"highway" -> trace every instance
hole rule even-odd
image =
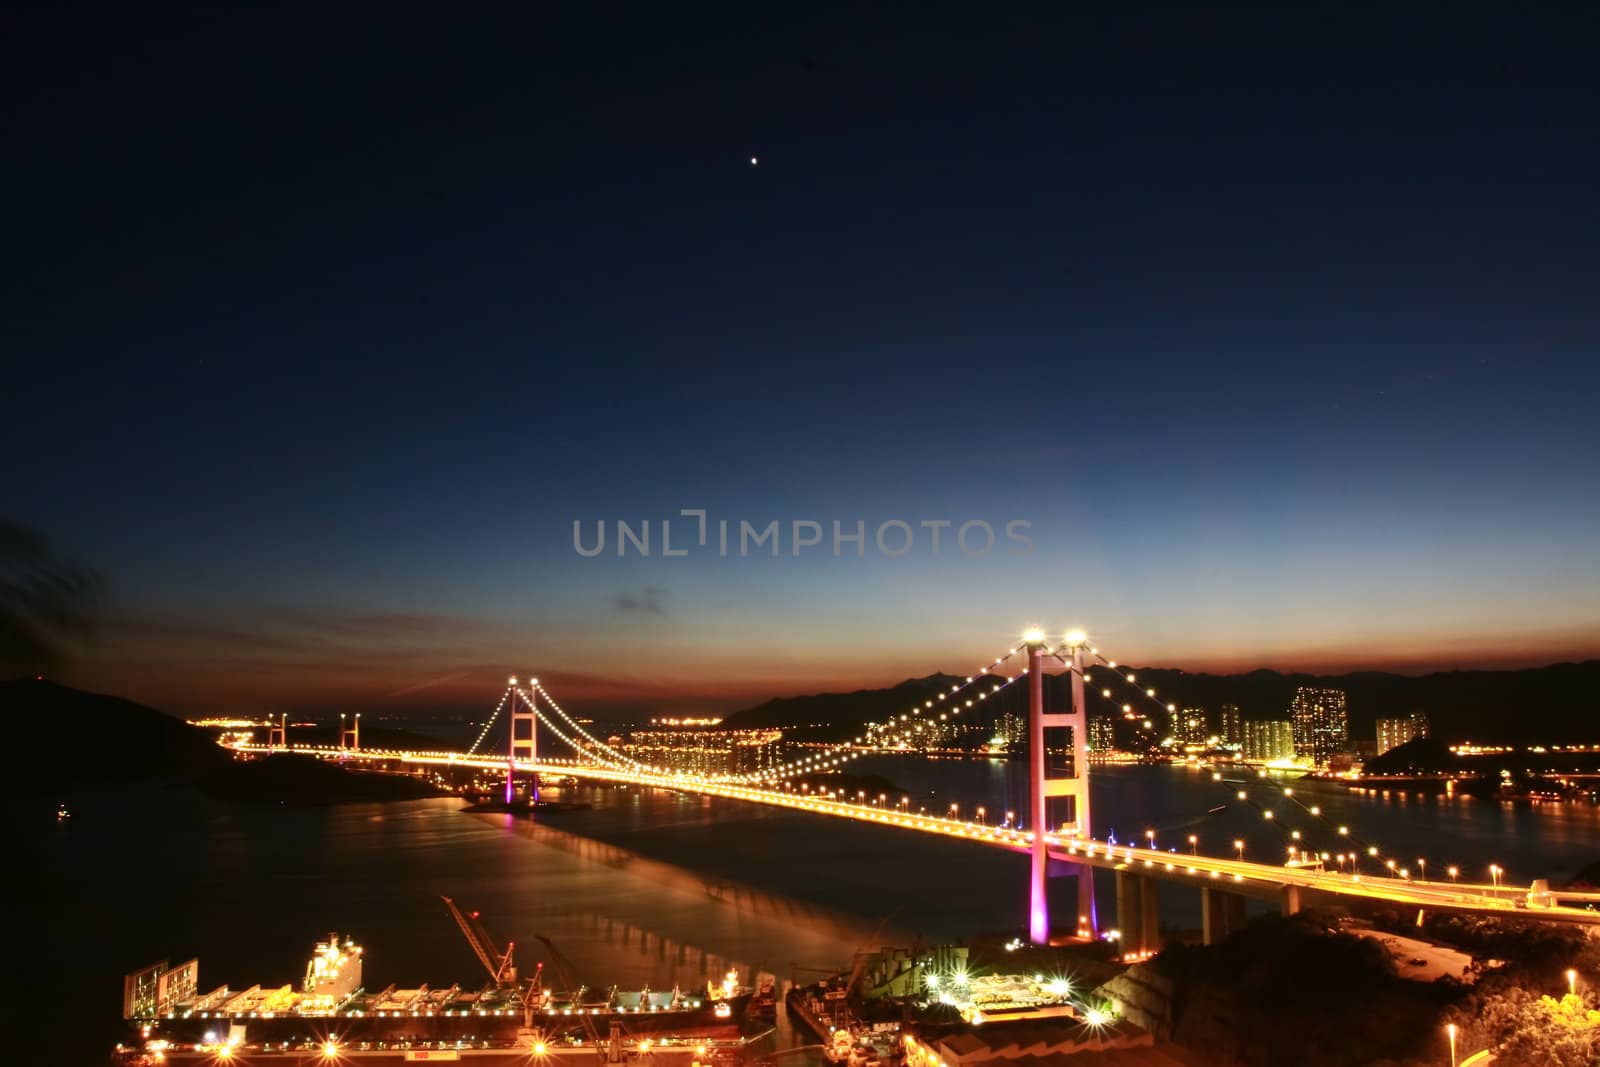
[[[1600,927],[1600,911],[1571,905],[1600,902],[1600,893],[1558,893],[1555,906],[1528,906],[1527,889],[1498,884],[1457,881],[1442,882],[1261,863],[1234,858],[1182,854],[1047,833],[1050,858],[1214,888],[1283,902],[1288,886],[1313,894],[1381,901],[1399,907],[1501,915]],[[564,760],[516,761],[517,772],[556,775],[690,792],[871,823],[902,831],[935,834],[1022,853],[1032,850],[1033,832],[966,820],[909,813],[895,808],[768,789],[705,776],[625,769]],[[504,771],[509,763],[505,757],[471,756],[454,752],[409,752],[296,745],[288,751],[327,758]],[[230,745],[238,751],[265,754],[267,745]]]

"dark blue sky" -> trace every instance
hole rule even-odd
[[[1109,649],[1182,666],[1400,666],[1541,661],[1600,653],[1596,254],[1600,247],[1593,12],[1427,11],[984,13],[968,5],[853,9],[379,6],[198,13],[6,16],[6,188],[7,511],[106,570],[114,593],[102,639],[78,661],[79,680],[186,709],[467,703],[509,669],[538,671],[596,705],[721,708],[775,692],[882,681],[985,662],[1026,623],[1087,625]],[[672,518],[691,506],[728,519],[867,523],[867,555],[734,558],[580,558],[571,523]],[[1029,521],[1031,555],[878,554],[870,531],[889,519]]]

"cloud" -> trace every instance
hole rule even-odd
[[[388,694],[388,698],[396,698],[406,696],[445,684],[470,675],[472,672],[468,670],[460,670],[404,687]]]
[[[620,613],[641,613],[665,616],[667,612],[664,601],[669,593],[665,588],[653,586],[646,586],[637,593],[631,592],[620,594],[613,599],[613,606]]]

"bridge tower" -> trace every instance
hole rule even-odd
[[[280,713],[279,719],[275,722],[269,719],[269,728],[268,749],[287,748],[287,713]]]
[[[1046,647],[1042,634],[1032,630],[1027,636],[1029,685],[1030,824],[1033,831],[1031,866],[1029,925],[1031,943],[1048,944],[1050,933],[1047,887],[1050,861],[1046,835],[1052,827],[1049,800],[1059,797],[1067,797],[1070,808],[1061,830],[1067,837],[1091,837],[1087,716],[1084,696],[1085,636],[1081,631],[1070,631],[1065,640],[1070,659],[1065,666],[1070,676],[1071,711],[1053,714],[1045,710],[1045,686],[1046,658],[1058,658]],[[1098,930],[1092,866],[1083,862],[1077,866],[1078,910],[1076,929],[1080,936],[1092,936]],[[1047,772],[1046,728],[1069,727],[1072,737],[1072,765],[1069,775],[1051,777]]]
[[[356,713],[348,726],[346,722],[346,714],[340,713],[340,729],[339,746],[342,751],[360,751],[359,737],[360,713]]]
[[[528,691],[524,695],[517,687],[517,680],[514,676],[511,680],[511,694],[507,783],[505,789],[505,799],[508,806],[513,800],[513,781],[516,761],[520,759],[532,762],[537,761],[537,739],[536,735],[537,709],[537,679],[530,679]],[[537,773],[530,777],[530,796],[533,803],[538,804]]]

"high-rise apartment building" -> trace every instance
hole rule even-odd
[[[1236,704],[1225,704],[1221,707],[1219,736],[1222,742],[1227,745],[1237,746],[1242,743],[1242,731],[1240,710]]]
[[[1245,721],[1241,723],[1242,753],[1244,759],[1255,762],[1269,762],[1293,759],[1295,755],[1295,744],[1292,723],[1288,720],[1272,720],[1268,721]]]
[[[1425,713],[1419,710],[1411,713],[1403,718],[1378,720],[1376,730],[1377,740],[1376,753],[1381,754],[1414,739],[1428,736],[1428,723]]]
[[[1207,714],[1204,708],[1188,707],[1180,710],[1173,716],[1174,737],[1179,743],[1187,745],[1205,745],[1209,736]]]
[[[1308,759],[1316,766],[1327,766],[1335,754],[1347,752],[1349,748],[1347,702],[1344,690],[1303,686],[1298,688],[1290,706],[1295,754],[1297,758]]]
[[[1112,751],[1115,747],[1115,730],[1114,719],[1102,716],[1090,718],[1088,724],[1089,747],[1092,753],[1106,753]]]
[[[758,772],[777,766],[783,761],[782,730],[651,729],[632,731],[627,740],[618,746],[623,753],[650,766],[676,771],[705,774]]]

